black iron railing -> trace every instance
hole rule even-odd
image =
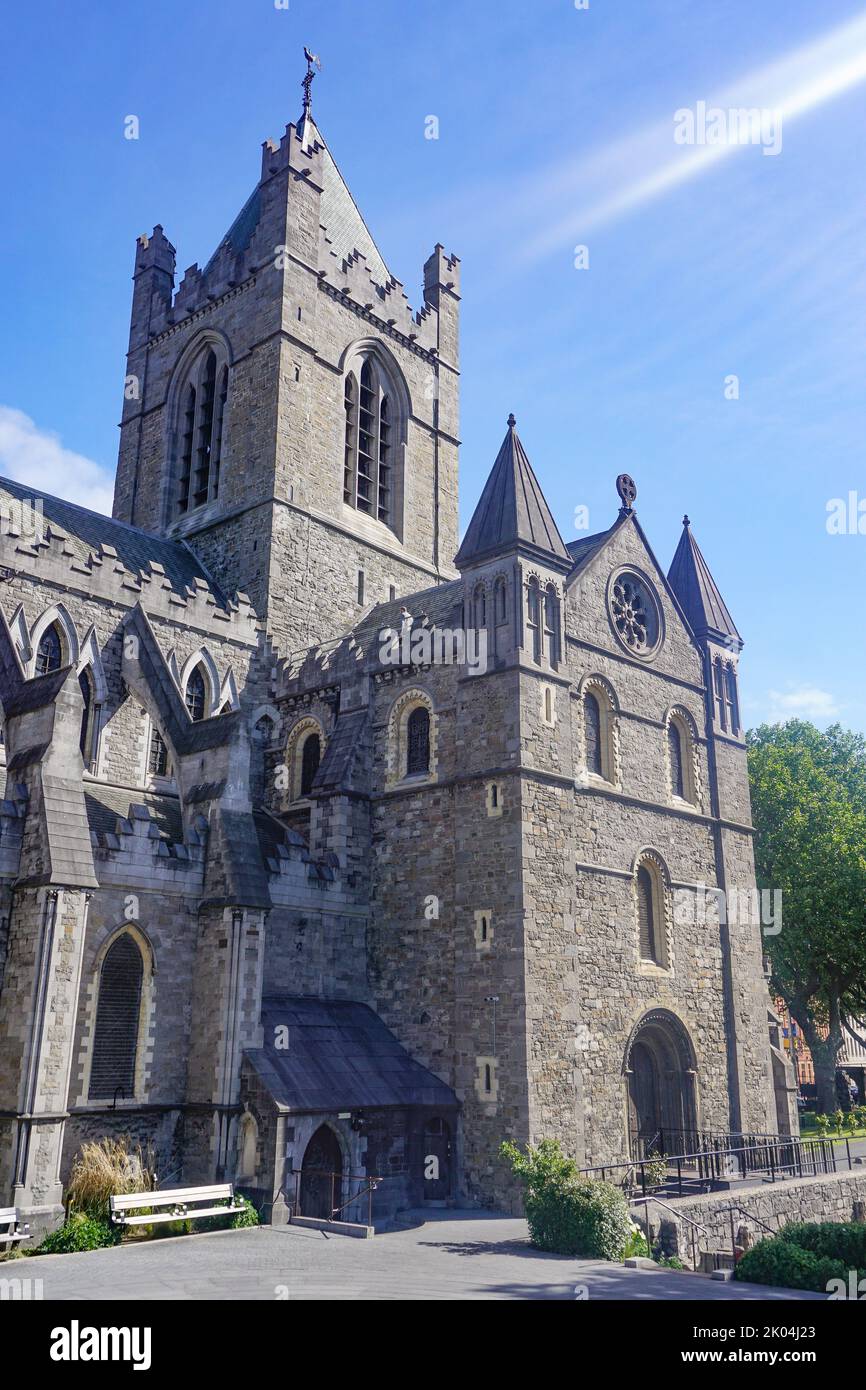
[[[738,1179],[744,1180],[754,1173],[772,1182],[838,1172],[837,1153],[831,1140],[806,1141],[793,1137],[749,1134],[729,1135],[667,1131],[666,1135],[661,1132],[655,1137],[656,1148],[630,1161],[580,1169],[581,1175],[599,1177],[645,1196],[652,1191],[675,1192],[680,1195],[697,1190],[706,1191]],[[690,1138],[696,1141],[693,1147],[672,1151],[670,1141],[676,1137]],[[847,1167],[853,1167],[850,1145],[846,1144]]]
[[[290,1175],[295,1179],[292,1209],[295,1216],[321,1216],[320,1212],[303,1212],[304,1200],[302,1178],[313,1176],[324,1179],[326,1192],[330,1188],[327,1220],[339,1220],[349,1207],[366,1199],[367,1215],[367,1224],[372,1226],[372,1201],[373,1193],[385,1178],[377,1175],[342,1173],[336,1171],[306,1168],[290,1170]],[[344,1188],[347,1184],[350,1195],[344,1199]],[[352,1190],[357,1183],[357,1190]]]

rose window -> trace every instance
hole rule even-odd
[[[611,619],[618,637],[625,647],[637,655],[647,655],[658,645],[660,625],[657,605],[647,585],[634,574],[625,571],[616,576],[611,586],[609,599]]]

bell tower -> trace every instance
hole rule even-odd
[[[423,268],[423,304],[414,312],[374,240],[312,115],[314,57],[308,52],[302,115],[279,142],[265,141],[259,181],[207,264],[189,266],[175,292],[175,251],[160,225],[137,243],[128,359],[114,506],[115,518],[186,541],[227,594],[245,590],[281,653],[345,632],[373,602],[428,587],[454,575],[450,562],[458,541],[457,484],[459,409],[459,261],[437,245]]]

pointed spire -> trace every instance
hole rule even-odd
[[[456,567],[462,568],[475,561],[520,546],[536,551],[549,560],[551,556],[571,567],[571,560],[517,433],[515,416],[509,414],[507,432],[455,560]]]
[[[668,580],[681,605],[696,636],[700,638],[708,636],[727,643],[732,639],[741,647],[742,641],[731,616],[692,533],[688,515],[683,517],[683,531],[668,574]]]

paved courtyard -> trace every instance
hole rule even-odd
[[[528,1243],[526,1222],[515,1218],[443,1211],[439,1220],[425,1213],[416,1227],[380,1234],[368,1242],[296,1227],[269,1227],[157,1241],[85,1253],[22,1259],[4,1263],[1,1277],[42,1278],[44,1299],[215,1300],[526,1299],[683,1300],[820,1298],[824,1296],[712,1281],[704,1277],[668,1271],[640,1271],[596,1261],[583,1261],[536,1252]]]

